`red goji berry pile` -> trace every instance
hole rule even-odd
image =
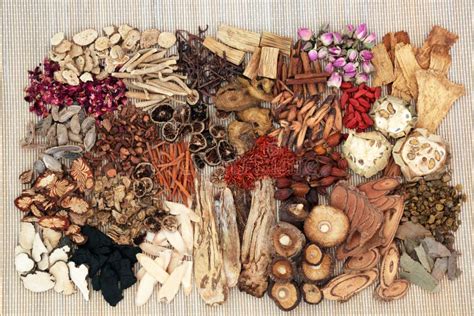
[[[226,167],[225,180],[228,185],[236,185],[243,189],[249,190],[253,188],[256,181],[267,177],[276,178],[289,176],[293,173],[296,156],[292,151],[287,148],[277,146],[275,138],[268,136],[263,136],[258,138],[254,147],[237,160]]]
[[[363,83],[359,86],[355,86],[350,82],[345,82],[340,85],[343,92],[340,101],[342,110],[344,110],[343,124],[346,128],[355,129],[359,132],[362,132],[374,124],[374,123],[368,114],[372,105],[381,95],[381,87],[370,87]]]

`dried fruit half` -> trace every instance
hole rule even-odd
[[[432,134],[425,129],[418,128],[413,131],[405,138],[398,140],[393,149],[393,156],[396,164],[400,166],[402,173],[408,181],[414,181],[424,176],[437,174],[444,171],[449,155],[448,145],[439,135]]]
[[[91,189],[94,185],[94,180],[92,171],[90,167],[82,157],[73,161],[71,165],[70,172],[71,175],[76,182],[78,187],[81,192]]]
[[[306,282],[301,285],[301,290],[303,298],[303,299],[306,303],[314,305],[318,304],[322,301],[323,297],[323,296],[322,292],[318,286],[312,283],[306,283]]]
[[[378,99],[372,106],[370,114],[374,121],[374,127],[383,134],[395,138],[400,138],[406,136],[416,123],[416,117],[414,114],[414,108],[407,102],[400,98],[392,96],[385,96]]]
[[[342,150],[349,164],[349,166],[355,173],[368,178],[374,175],[385,168],[390,157],[392,146],[384,136],[379,132],[374,131],[372,132],[358,133],[350,132],[346,141],[344,142]]]
[[[283,222],[280,222],[271,228],[270,233],[271,238],[274,252],[279,255],[285,257],[289,258],[298,255],[301,251],[306,241],[306,239],[302,232],[295,226],[291,224]]]
[[[269,295],[276,304],[281,310],[288,311],[292,310],[297,307],[301,300],[301,294],[299,289],[296,284],[297,283],[291,282],[276,282],[271,285],[269,289]]]
[[[304,222],[304,233],[309,240],[323,247],[332,247],[341,244],[346,239],[349,229],[349,218],[339,209],[325,205],[320,205],[313,208],[309,215]]]
[[[38,222],[39,225],[46,228],[49,228],[57,230],[67,230],[68,227],[70,223],[68,219],[68,218],[60,216],[45,216],[41,218],[40,218]]]

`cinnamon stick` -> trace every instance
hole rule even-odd
[[[309,58],[307,52],[302,52],[301,55],[301,59],[304,72],[304,75],[313,75]],[[317,85],[314,83],[310,83],[306,85],[306,87],[308,91],[311,96],[318,94]],[[299,78],[295,76],[295,78],[297,78],[298,79]]]
[[[320,62],[318,60],[314,60],[313,63],[314,69],[316,73],[320,73],[322,72],[322,68]],[[325,89],[325,84],[323,83],[318,83],[317,85],[318,91],[320,94],[324,93]]]
[[[296,94],[296,88],[299,85],[311,83],[322,83],[327,82],[327,78],[325,77],[314,77],[316,78],[312,78],[292,79],[288,79],[284,82],[288,85],[296,85],[296,87],[294,89]]]

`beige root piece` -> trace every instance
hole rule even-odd
[[[158,37],[158,45],[166,49],[171,48],[176,42],[176,37],[174,33],[166,32],[161,32]]]
[[[256,182],[255,188],[252,192],[252,200],[248,218],[243,237],[242,246],[242,265],[243,269],[239,278],[239,289],[257,297],[262,297],[268,286],[268,267],[271,262],[271,245],[268,238],[271,227],[275,224],[275,213],[276,207],[273,184],[269,178]]]
[[[243,73],[244,76],[250,79],[254,79],[257,77],[257,73],[258,73],[261,55],[261,47],[256,47]]]
[[[178,292],[183,278],[186,271],[186,265],[182,264],[176,268],[170,275],[170,276],[160,289],[158,293],[158,297],[160,301],[164,301],[169,304],[174,298]]]
[[[418,97],[418,86],[417,81],[415,75],[418,70],[421,70],[421,68],[416,60],[413,47],[409,44],[397,43],[395,50],[395,56],[407,85],[409,91],[412,97],[415,99]]]
[[[247,52],[254,52],[259,45],[260,41],[260,33],[253,32],[235,27],[224,24],[220,24],[218,28],[217,35],[217,39],[223,43],[236,49]]]
[[[136,294],[135,299],[135,304],[138,306],[142,306],[148,301],[152,294],[155,286],[158,282],[151,274],[147,273],[145,269],[141,269],[137,274],[137,278],[140,280]],[[158,257],[154,259],[155,263],[160,266],[164,270],[166,270],[168,264],[171,257],[171,251],[163,251]]]
[[[49,272],[54,276],[55,280],[54,290],[59,293],[66,295],[73,295],[76,291],[74,284],[69,277],[69,270],[66,262],[62,261],[58,261],[53,265],[49,268]]]
[[[210,51],[223,58],[225,57],[228,61],[236,65],[240,65],[245,57],[245,52],[232,48],[226,45],[219,42],[214,38],[207,36],[203,42],[203,46],[209,49]]]
[[[361,291],[369,286],[374,283],[377,278],[378,274],[378,270],[374,267],[373,269],[362,272],[355,274],[342,274],[337,277],[332,279],[328,284],[326,284],[322,290],[324,298],[329,300],[346,301]]]
[[[376,297],[384,301],[391,301],[399,299],[404,297],[408,292],[409,287],[410,285],[409,281],[402,279],[398,279],[393,282],[390,286],[385,288],[380,285],[375,289],[375,297]]]
[[[277,73],[277,65],[278,61],[279,49],[271,47],[261,47],[261,53],[259,63],[258,72],[258,76],[264,77],[272,79],[276,79]]]
[[[399,252],[395,243],[393,241],[389,247],[383,258],[381,265],[380,276],[380,286],[383,288],[388,288],[395,280],[398,273],[398,270],[400,258]]]
[[[158,282],[163,283],[168,279],[169,275],[164,269],[151,258],[146,255],[140,253],[136,255],[138,261],[143,267],[147,273],[148,273],[158,281]]]
[[[199,294],[206,304],[211,305],[221,304],[226,301],[228,294],[227,282],[224,270],[224,264],[222,254],[222,250],[219,243],[219,239],[215,213],[212,204],[212,194],[209,182],[201,177],[196,179],[196,205],[195,212],[201,218],[201,222],[195,224],[194,231],[194,275]]]
[[[285,37],[277,35],[272,33],[266,32],[262,32],[262,34],[260,42],[260,46],[263,47],[274,47],[279,49],[281,53],[289,57],[291,48],[292,42],[292,38],[290,37]]]
[[[386,85],[393,82],[396,79],[392,62],[384,44],[382,43],[377,45],[372,49],[373,57],[372,62],[374,66],[375,70],[374,78],[372,82],[374,86],[379,86]]]
[[[74,43],[81,46],[86,46],[94,42],[98,36],[98,32],[96,30],[92,29],[87,29],[83,31],[74,35],[73,38]]]

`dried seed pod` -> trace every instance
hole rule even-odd
[[[216,139],[222,139],[226,137],[226,128],[223,126],[214,124],[209,127],[209,131],[212,136]]]
[[[292,280],[295,275],[295,268],[292,262],[288,259],[284,257],[275,257],[269,267],[270,271],[270,276],[274,281],[281,282],[288,282]]]
[[[218,151],[217,147],[215,147],[208,149],[204,154],[204,161],[210,166],[216,166],[220,164],[221,162],[220,156]]]
[[[226,162],[234,160],[236,157],[235,149],[234,148],[229,142],[225,140],[222,140],[218,142],[217,148],[219,156],[221,161]]]
[[[274,252],[279,255],[288,258],[297,256],[301,251],[304,245],[306,240],[302,232],[298,228],[291,224],[283,222],[280,222],[271,228],[270,233],[271,238]]]
[[[297,197],[304,198],[308,192],[309,192],[310,188],[308,184],[303,182],[295,182],[291,184],[291,189],[293,190],[293,194]]]
[[[181,123],[187,123],[190,121],[191,117],[191,110],[189,105],[185,104],[180,104],[182,105],[177,106],[174,112],[173,117],[176,122]]]
[[[363,255],[349,258],[344,264],[344,272],[348,273],[351,272],[356,272],[368,270],[377,266],[377,265],[380,260],[380,253],[377,248],[373,248],[365,253]]]
[[[283,283],[277,282],[270,285],[269,291],[269,295],[276,304],[281,310],[288,311],[292,310],[297,307],[301,300],[301,294],[299,289],[296,284],[297,283],[291,282],[285,282]]]
[[[333,271],[333,267],[334,263],[330,255],[324,254],[322,259],[320,263],[316,265],[311,264],[305,261],[301,262],[301,273],[303,277],[306,281],[313,282],[323,281],[328,279],[331,275]]]
[[[177,140],[179,132],[179,128],[177,124],[173,122],[169,121],[165,123],[164,123],[161,129],[161,131],[163,138],[164,139],[169,142],[173,142]]]
[[[318,286],[312,283],[310,283],[304,282],[301,286],[301,291],[303,298],[303,299],[306,303],[314,305],[318,304],[322,301],[323,297],[323,296],[322,292]]]
[[[346,239],[349,229],[349,220],[343,211],[330,206],[322,205],[313,208],[309,215],[306,219],[304,225],[304,233],[309,240],[323,247],[332,247],[341,244]]]
[[[161,123],[170,121],[173,117],[174,113],[174,109],[170,105],[165,103],[166,104],[161,104],[155,107],[150,113],[151,120],[156,123]]]
[[[313,265],[317,265],[321,263],[324,254],[323,253],[320,247],[313,243],[309,243],[305,248],[303,252],[303,259],[308,263]]]
[[[195,133],[191,135],[191,137],[189,145],[189,150],[191,153],[195,153],[203,151],[208,146],[206,138],[200,133],[199,134]]]
[[[375,289],[375,296],[380,299],[384,301],[390,301],[399,299],[404,297],[408,292],[408,291],[410,284],[407,280],[402,279],[398,279],[393,282],[389,287],[384,287],[380,285]]]
[[[292,180],[288,178],[284,177],[279,178],[275,179],[275,184],[276,188],[280,189],[285,188],[287,188],[291,186],[292,182]]]

